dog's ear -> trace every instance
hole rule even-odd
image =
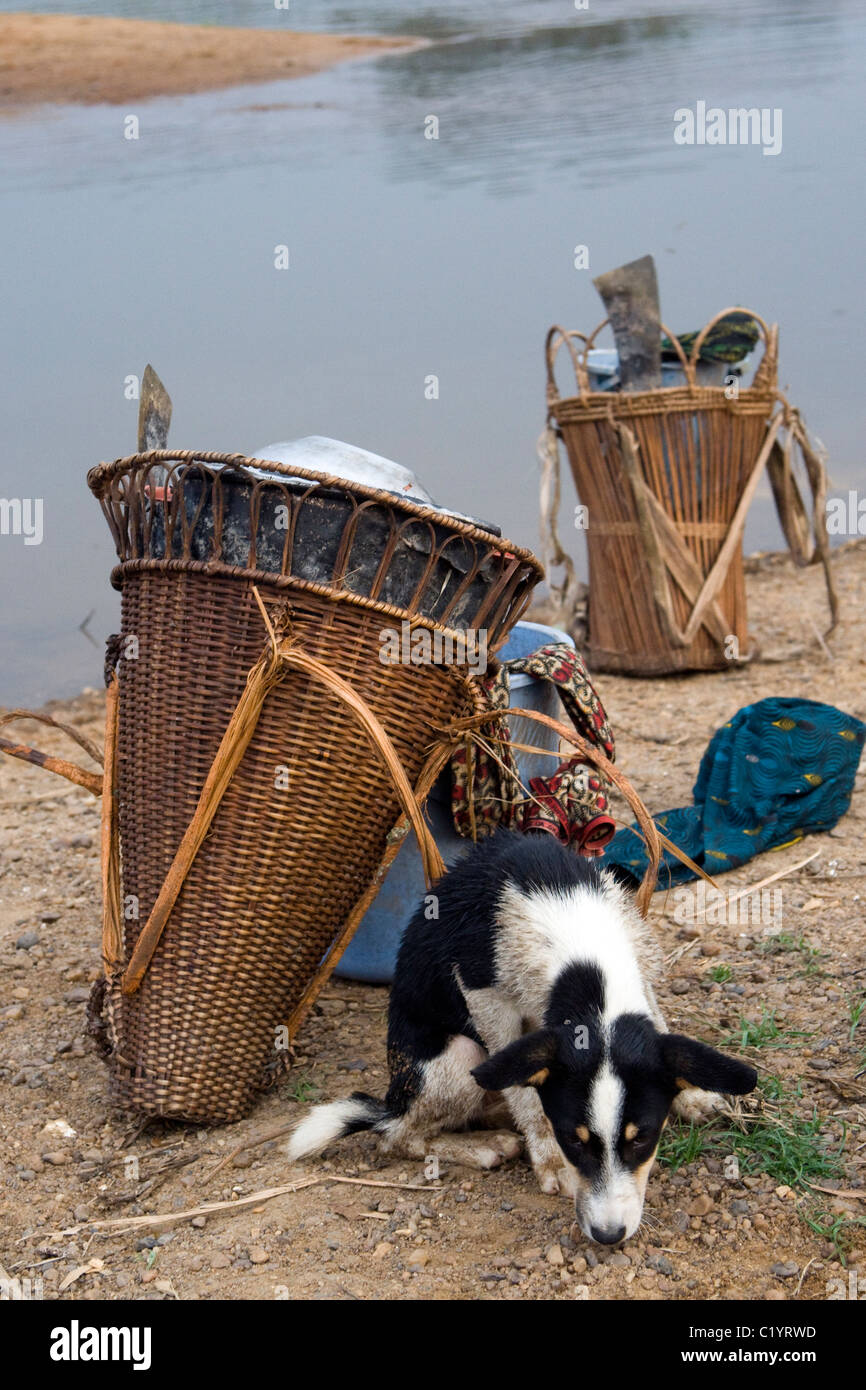
[[[557,1050],[557,1039],[553,1030],[543,1029],[528,1034],[512,1043],[472,1070],[472,1075],[479,1086],[488,1091],[499,1091],[514,1086],[541,1086],[546,1081]]]
[[[757,1072],[752,1066],[719,1052],[708,1045],[679,1034],[664,1034],[660,1039],[665,1068],[674,1085],[679,1089],[690,1087],[726,1094],[741,1095],[751,1092],[757,1084]]]

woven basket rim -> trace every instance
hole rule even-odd
[[[574,416],[579,414],[594,418],[622,415],[651,415],[666,414],[676,411],[695,411],[703,409],[722,409],[733,415],[749,415],[771,410],[778,398],[777,390],[760,386],[743,388],[735,398],[726,396],[726,386],[703,386],[691,388],[687,386],[677,385],[641,392],[588,392],[554,399],[550,403],[550,414],[555,417],[562,413]]]
[[[466,633],[478,630],[452,628],[424,615],[348,590],[290,575],[286,576],[270,571],[231,566],[219,561],[204,561],[143,557],[122,562],[113,568],[110,577],[112,587],[119,590],[125,574],[146,571],[193,572],[252,581],[256,584],[273,584],[280,588],[308,593],[336,602],[348,602],[387,617],[409,622],[413,628],[423,628],[460,640],[465,640]],[[519,615],[503,634],[502,640],[491,649],[489,654],[494,654],[505,642]]]
[[[435,522],[471,539],[484,542],[493,550],[502,552],[530,566],[539,578],[544,578],[544,568],[532,551],[447,512],[442,512],[391,492],[311,470],[235,453],[185,450],[154,450],[121,457],[110,463],[100,463],[87,473],[88,486],[98,500],[103,501],[110,484],[125,473],[134,473],[154,464],[171,462],[231,465],[240,469],[261,468],[289,478],[302,478],[322,488],[333,488],[377,502],[425,521]],[[255,482],[264,483],[265,479],[256,478]]]

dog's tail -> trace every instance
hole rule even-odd
[[[349,1098],[313,1107],[292,1133],[287,1146],[287,1156],[294,1162],[319,1152],[338,1139],[364,1130],[381,1129],[394,1117],[385,1102],[361,1092],[355,1092]]]

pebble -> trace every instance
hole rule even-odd
[[[54,1135],[67,1139],[72,1139],[76,1137],[76,1132],[68,1122],[63,1119],[57,1119],[47,1122],[42,1131],[43,1134]]]
[[[730,1205],[730,1209],[733,1214],[739,1216],[745,1216],[749,1214],[751,1208],[749,1203],[742,1199],[733,1199]]]
[[[393,1244],[386,1241],[378,1243],[372,1253],[372,1259],[382,1259],[391,1254],[395,1248]]]
[[[124,1271],[119,1271],[115,1277],[116,1286],[121,1289],[126,1287],[130,1281],[130,1277],[128,1273]]]
[[[622,1252],[616,1252],[608,1257],[606,1264],[616,1268],[623,1268],[630,1267],[631,1263],[629,1257]]]
[[[714,957],[720,955],[722,948],[718,943],[712,942],[704,942],[701,946],[701,955],[705,957]]]
[[[77,987],[64,992],[63,998],[66,1003],[86,1003],[90,995],[90,990],[82,987]]]
[[[15,946],[17,950],[29,950],[34,946],[38,945],[39,941],[39,937],[37,933],[31,930],[23,933],[16,939]]]
[[[218,1252],[211,1258],[211,1268],[214,1270],[226,1269],[230,1267],[231,1262],[228,1256],[223,1252]]]
[[[9,1021],[15,1021],[21,1019],[25,1013],[25,1009],[22,1003],[12,1005],[8,1006],[2,1010],[2,1016]],[[22,1084],[22,1082],[13,1079],[12,1084]]]
[[[553,1266],[563,1266],[565,1262],[563,1253],[559,1243],[550,1246],[546,1253],[546,1259],[549,1264]]]
[[[40,914],[40,922],[44,924],[50,924],[60,920],[61,913],[49,911]]]
[[[12,998],[18,1001],[26,1001],[30,996],[30,989],[24,986],[19,986],[11,991]]]
[[[345,1060],[337,1062],[337,1070],[352,1073],[359,1073],[367,1070],[368,1064],[359,1058],[354,1060]]]
[[[683,995],[688,992],[690,985],[690,980],[685,977],[679,977],[674,979],[670,986],[671,993],[675,995]]]
[[[787,1279],[796,1277],[799,1272],[799,1265],[795,1262],[778,1262],[773,1264],[770,1268],[770,1272],[775,1276],[779,1278]]]
[[[141,1251],[150,1250],[156,1247],[157,1243],[157,1239],[152,1236],[140,1237],[135,1241],[134,1246],[135,1251]]]
[[[407,1262],[407,1266],[409,1270],[425,1268],[432,1256],[430,1251],[422,1249],[417,1249],[412,1251]]]
[[[707,1194],[702,1194],[689,1206],[689,1211],[692,1216],[699,1217],[709,1214],[713,1209],[714,1204],[712,1198]]]
[[[43,1153],[42,1156],[43,1161],[54,1166],[58,1166],[69,1162],[69,1156],[66,1152],[58,1151],[53,1152]]]
[[[660,1273],[666,1276],[672,1275],[674,1271],[674,1267],[668,1258],[660,1254],[649,1257],[647,1264]]]
[[[255,1246],[250,1248],[249,1253],[249,1259],[253,1265],[258,1265],[266,1263],[270,1258],[269,1254],[262,1246]]]
[[[192,1217],[191,1224],[194,1228],[200,1229],[206,1227],[206,1217],[201,1216]]]

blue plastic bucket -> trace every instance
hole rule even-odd
[[[404,930],[426,890],[420,857],[415,839],[410,835],[394,860],[380,890],[335,969],[338,976],[370,983],[389,983],[393,977],[399,943]],[[468,841],[454,832],[450,803],[450,772],[446,769],[427,801],[426,812],[430,829],[446,865],[450,865],[468,848]],[[511,704],[561,719],[562,707],[553,685],[521,673],[510,675]],[[497,657],[503,661],[521,658],[552,642],[574,643],[566,633],[554,628],[530,622],[518,622]],[[531,720],[511,720],[511,729],[514,740],[557,751],[558,735]],[[557,766],[552,758],[517,752],[516,759],[524,785],[530,777],[548,775]]]

